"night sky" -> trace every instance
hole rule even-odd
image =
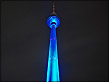
[[[108,45],[108,2],[106,1],[55,1],[56,11],[58,17],[60,18],[61,22],[60,26],[57,29],[57,38],[58,50],[59,60],[60,80],[63,81],[107,81],[108,79]],[[46,21],[52,11],[52,2],[48,1],[2,1],[1,4],[1,80],[4,81],[46,81],[47,62],[49,49],[50,35],[50,28],[47,26]]]

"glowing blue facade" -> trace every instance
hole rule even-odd
[[[57,44],[56,33],[56,29],[59,25],[60,23],[60,19],[56,16],[50,16],[47,21],[48,26],[51,28],[51,32],[50,41],[49,50],[48,63],[47,72],[47,76],[46,81],[49,82],[55,81],[55,82],[59,81],[58,82],[60,81],[59,74],[58,58]]]
[[[51,29],[54,24],[56,29],[60,24],[60,20],[57,16],[53,15],[55,16],[50,16],[47,21],[47,24]]]

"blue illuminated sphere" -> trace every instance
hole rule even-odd
[[[54,26],[55,24],[55,28],[57,28],[60,24],[60,19],[56,16],[50,16],[47,20],[47,24],[51,29],[53,24]]]

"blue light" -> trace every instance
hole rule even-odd
[[[54,82],[58,82],[57,81],[59,82],[60,81],[59,74],[58,58],[57,44],[56,33],[56,28],[59,26],[60,22],[59,18],[56,16],[50,16],[47,21],[48,26],[51,28],[51,32],[50,41],[49,50],[48,63],[47,72],[47,76],[46,81],[48,82],[52,82],[50,81]],[[54,22],[56,23],[53,23]]]
[[[56,29],[60,24],[60,19],[56,16],[50,16],[47,20],[47,24],[51,29],[53,24],[54,24]]]

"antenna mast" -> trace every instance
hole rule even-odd
[[[55,9],[55,2],[53,0],[53,6],[52,10],[53,8],[52,14],[55,14],[56,16]]]

